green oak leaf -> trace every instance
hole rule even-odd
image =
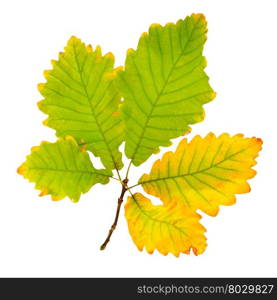
[[[120,102],[120,95],[114,85],[114,78],[117,70],[113,69],[114,63],[114,57],[110,52],[102,56],[100,47],[98,45],[94,51],[91,46],[87,46],[74,36],[68,42],[64,53],[60,53],[58,61],[52,61],[53,69],[44,72],[47,82],[38,86],[40,92],[45,99],[37,103],[41,111],[49,115],[44,124],[56,130],[57,137],[64,137],[68,135],[74,137],[79,144],[85,144],[87,149],[91,151],[94,155],[100,157],[104,166],[109,169],[121,169],[123,165],[121,158],[122,156],[118,149],[123,140],[123,131],[122,120],[118,110]]]
[[[109,182],[109,177],[112,176],[112,172],[108,170],[102,169],[99,170],[94,168],[90,160],[88,153],[84,151],[76,142],[73,138],[69,137],[65,139],[61,139],[54,143],[42,142],[40,146],[33,147],[30,155],[28,155],[26,160],[18,169],[18,173],[22,175],[31,182],[36,183],[35,188],[41,190],[40,197],[49,194],[52,196],[52,200],[59,200],[67,196],[73,201],[76,202],[79,200],[81,193],[85,193],[89,191],[92,186],[97,183],[106,184]]]
[[[208,82],[208,77],[204,71],[206,61],[202,54],[204,44],[206,40],[207,24],[203,15],[199,14],[194,14],[174,24],[170,23],[163,27],[158,24],[153,24],[150,28],[148,33],[143,33],[139,41],[137,50],[128,49],[125,65],[125,70],[118,73],[117,84],[125,100],[122,110],[124,114],[126,126],[126,141],[125,152],[127,157],[137,166],[147,160],[151,154],[159,152],[159,146],[167,146],[171,144],[170,139],[183,135],[190,129],[188,125],[202,121],[204,117],[203,105],[214,98],[215,94]]]

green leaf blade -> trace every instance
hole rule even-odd
[[[120,95],[114,85],[114,78],[117,71],[113,69],[114,63],[114,57],[110,52],[102,57],[101,49],[98,45],[95,50],[81,42],[78,38],[72,37],[68,42],[64,53],[60,53],[58,61],[52,61],[53,69],[44,73],[48,82],[39,85],[39,90],[45,98],[38,104],[41,111],[49,115],[44,124],[56,130],[57,137],[73,136],[79,144],[86,144],[87,149],[100,158],[104,166],[109,169],[120,169],[123,167],[122,156],[118,149],[123,140],[123,129],[121,116],[119,114],[118,109],[120,102]]]
[[[126,59],[125,70],[119,73],[117,84],[125,99],[122,111],[124,115],[126,126],[126,140],[125,153],[134,165],[139,165],[146,160],[151,154],[159,152],[159,146],[167,146],[171,144],[170,140],[184,134],[190,129],[189,125],[202,121],[204,116],[203,104],[207,103],[214,98],[215,94],[208,82],[208,77],[204,71],[206,61],[202,54],[207,31],[205,18],[201,15],[193,15],[174,24],[170,23],[163,27],[155,24],[150,27],[149,32],[142,35],[136,50],[129,50]]]
[[[26,160],[18,169],[18,173],[31,182],[36,183],[35,188],[41,190],[40,197],[48,194],[52,195],[52,200],[59,200],[67,196],[73,201],[76,202],[79,200],[81,193],[85,193],[89,191],[92,186],[97,183],[106,184],[109,182],[109,177],[113,176],[111,171],[104,169],[97,170],[93,167],[88,154],[81,149],[73,138],[69,137],[65,139],[61,139],[54,143],[42,142],[40,146],[33,147],[30,155],[28,155]]]

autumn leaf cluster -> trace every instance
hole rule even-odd
[[[141,166],[150,156],[159,152],[161,147],[169,147],[173,139],[189,133],[191,125],[202,121],[205,115],[204,106],[215,98],[215,93],[209,83],[209,78],[205,72],[206,62],[203,51],[207,33],[207,23],[203,14],[194,14],[175,23],[169,23],[164,26],[153,24],[140,38],[136,50],[128,49],[124,67],[114,67],[115,57],[110,53],[103,55],[99,46],[94,48],[75,37],[71,37],[64,50],[52,64],[53,68],[44,72],[46,82],[37,85],[43,98],[38,104],[40,110],[48,116],[44,124],[55,130],[58,139],[55,143],[43,142],[38,146],[33,147],[25,162],[18,168],[18,172],[31,182],[35,182],[35,188],[40,190],[40,196],[51,195],[53,201],[60,200],[67,196],[74,202],[78,201],[82,193],[87,193],[96,183],[107,184],[113,179],[118,180],[121,188],[115,221],[102,248],[106,246],[117,223],[120,209],[125,193],[129,194],[125,207],[125,215],[131,237],[139,250],[146,249],[150,254],[157,250],[164,255],[171,253],[178,257],[180,253],[202,254],[206,247],[205,229],[200,223],[199,211],[212,216],[217,216],[220,205],[231,205],[235,203],[235,195],[249,192],[250,188],[247,180],[255,176],[255,159],[261,149],[262,140],[255,138],[246,138],[241,134],[231,136],[225,133],[217,137],[211,132],[204,137],[196,136],[189,142],[186,138],[181,140],[175,152],[168,152],[155,162],[149,174],[143,174],[137,183],[132,186],[128,185],[131,173],[131,166]],[[123,159],[119,148],[123,141],[125,154],[129,162],[126,175],[122,177]],[[93,157],[99,157],[103,165],[102,169],[94,168]],[[154,205],[146,194],[160,198],[162,205]],[[134,191],[139,185],[144,189],[145,195]]]

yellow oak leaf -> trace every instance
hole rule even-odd
[[[157,250],[164,255],[171,253],[178,257],[180,253],[190,254],[191,249],[195,255],[203,253],[206,247],[206,239],[204,235],[205,229],[199,222],[200,215],[183,206],[179,206],[173,203],[167,206],[161,205],[153,205],[150,200],[139,193],[135,193],[132,197],[128,197],[128,201],[125,207],[125,216],[127,220],[130,234],[137,247],[141,252],[145,246],[147,252],[151,254],[156,250]]]
[[[189,143],[187,139],[183,139],[175,152],[169,152],[165,153],[161,160],[155,162],[149,175],[145,174],[140,178],[139,182],[147,193],[158,197],[166,204],[173,202],[181,203],[193,210],[199,209],[211,216],[217,215],[220,205],[231,205],[235,203],[235,194],[246,193],[250,191],[250,187],[246,180],[255,176],[256,171],[250,168],[256,164],[255,159],[257,157],[262,145],[262,140],[255,138],[245,138],[242,134],[238,134],[232,137],[227,134],[223,134],[218,137],[211,133],[204,138],[197,136]]]

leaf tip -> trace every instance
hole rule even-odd
[[[197,248],[193,247],[192,246],[192,250],[195,256],[198,256],[199,255],[198,250]]]
[[[168,22],[168,24],[167,22],[165,26],[168,27],[172,27],[176,25],[172,22]]]
[[[40,144],[40,146],[51,144],[50,142],[46,141],[42,141]]]
[[[42,110],[43,104],[43,100],[39,100],[41,101],[37,102],[37,105],[40,110]]]
[[[260,145],[261,147],[263,144],[263,140],[260,138],[254,138],[256,139],[256,143]]]
[[[80,42],[82,41],[75,36],[73,34],[68,41],[68,45],[73,43]]]
[[[61,196],[55,195],[51,195],[51,200],[54,201],[58,201],[62,199],[64,198]]]
[[[158,147],[153,150],[153,154],[158,154],[160,152],[160,148]]]
[[[219,206],[215,206],[211,208],[206,210],[205,213],[209,214],[208,215],[212,217],[216,217],[218,215],[219,211]]]
[[[135,53],[135,50],[133,48],[129,48],[127,51],[127,56],[131,55]]]
[[[190,16],[197,22],[199,22],[203,24],[204,25],[208,24],[207,23],[205,15],[201,13],[194,13]]]
[[[112,52],[107,52],[109,53],[106,53],[104,57],[107,58],[114,60],[114,56]]]
[[[86,50],[90,53],[93,52],[92,44],[91,46],[90,44],[86,46]]]
[[[254,137],[249,140],[251,140],[250,144],[251,143],[253,151],[256,151],[256,156],[257,158],[258,154],[262,149],[263,144],[263,140],[260,138],[258,138]]]
[[[42,189],[39,195],[39,197],[41,197],[49,194],[49,193],[48,189],[44,188],[46,189]]]
[[[47,80],[49,79],[49,76],[51,72],[51,70],[45,70],[43,73],[44,78]]]
[[[34,146],[31,148],[31,152],[35,152],[39,150],[41,148],[38,146]]]
[[[48,118],[46,119],[41,123],[44,125],[48,127],[49,127],[49,119]]]
[[[152,255],[154,253],[154,249],[147,249],[147,246],[146,249],[147,253]]]
[[[65,52],[59,52],[59,56],[58,54],[59,58],[59,59],[63,58],[65,54],[63,53]]]
[[[204,108],[202,112],[199,116],[199,122],[202,122],[205,118],[206,114]]]
[[[45,85],[45,83],[39,83],[37,86],[38,89],[40,93],[42,93],[44,89]]]
[[[190,127],[181,135],[184,136],[185,136],[191,133],[192,129]]]
[[[96,54],[97,56],[101,56],[102,54],[102,50],[100,45],[97,45],[95,49]]]
[[[24,163],[17,168],[17,173],[20,175],[24,175],[26,172],[26,167]]]
[[[57,63],[57,60],[51,60],[51,63],[52,67],[55,67]]]
[[[76,197],[78,198],[73,198],[70,200],[74,203],[78,203],[79,201],[80,196]]]
[[[140,39],[143,39],[147,37],[148,35],[148,33],[147,32],[143,32],[140,37]]]
[[[154,23],[150,25],[150,29],[152,29],[161,28],[162,26],[158,23]]]

